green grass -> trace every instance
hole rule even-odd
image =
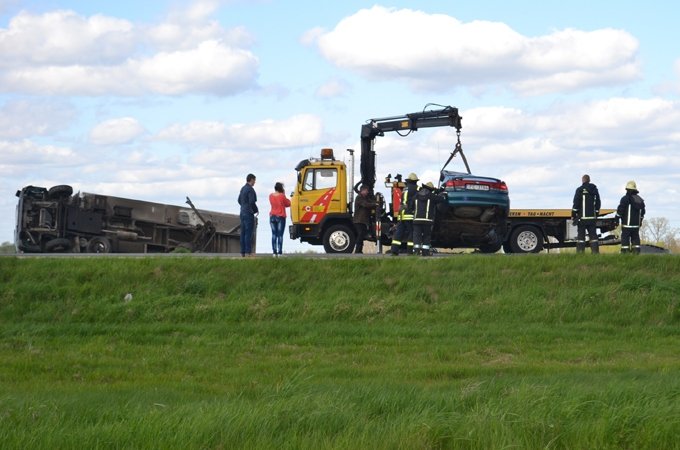
[[[457,255],[445,258],[320,259],[201,259],[185,256],[162,258],[0,258],[0,441],[2,448],[187,449],[257,448],[312,449],[455,449],[542,448],[557,449],[680,448],[680,264],[680,258],[669,255],[546,255],[510,256]]]

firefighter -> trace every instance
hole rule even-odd
[[[353,221],[356,233],[356,241],[354,253],[363,254],[363,246],[364,240],[369,231],[371,211],[376,207],[376,202],[369,197],[369,188],[365,185],[360,186],[359,195],[355,198]]]
[[[596,230],[596,220],[599,214],[601,204],[600,197],[597,187],[590,182],[590,176],[586,174],[582,176],[582,185],[577,188],[573,200],[572,218],[577,224],[577,243],[576,247],[577,253],[584,253],[585,249],[585,234],[587,230],[592,254],[599,254],[599,247],[598,238]]]
[[[626,193],[621,199],[617,211],[617,216],[621,221],[621,253],[627,253],[631,252],[635,254],[640,254],[640,235],[639,233],[645,213],[645,205],[644,200],[640,197],[637,189],[636,182],[631,180],[626,185]]]
[[[416,174],[412,172],[408,176],[405,182],[406,184],[402,192],[400,208],[397,218],[398,222],[391,246],[391,254],[397,257],[405,240],[407,254],[412,254],[414,246],[413,239],[413,209],[409,207],[409,199],[415,196],[418,190],[417,183],[419,180]]]
[[[413,198],[408,200],[412,203],[412,209],[414,213],[413,224],[413,231],[414,253],[424,256],[430,256],[431,252],[431,238],[435,212],[437,204],[447,200],[441,193],[436,193],[434,185],[429,181],[421,187]]]

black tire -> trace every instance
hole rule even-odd
[[[95,237],[90,239],[87,245],[87,253],[100,253],[102,254],[111,252],[111,243],[109,239],[105,237]]]
[[[543,250],[544,244],[544,236],[540,229],[536,227],[528,225],[522,225],[513,230],[510,237],[510,248],[513,253],[537,253]]]
[[[327,229],[323,236],[323,243],[326,253],[353,253],[355,242],[355,233],[351,228],[345,225],[333,225]]]
[[[73,188],[68,185],[57,185],[50,188],[47,193],[49,199],[59,199],[73,195]]]
[[[70,240],[65,238],[55,238],[45,243],[44,248],[45,252],[54,253],[64,253],[70,251],[72,245]]]
[[[503,244],[499,242],[499,243],[492,244],[488,244],[480,245],[479,249],[481,253],[492,254],[497,252],[501,249],[502,245]]]

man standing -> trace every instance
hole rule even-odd
[[[359,254],[363,253],[363,243],[369,229],[371,212],[376,206],[376,202],[369,197],[369,190],[367,186],[363,185],[360,188],[359,195],[355,198],[353,221],[356,233],[355,253]]]
[[[240,244],[242,256],[254,256],[252,252],[253,243],[253,239],[258,211],[256,203],[257,199],[256,193],[253,187],[256,181],[255,174],[248,174],[246,180],[246,184],[242,187],[238,198],[238,202],[240,206]]]
[[[645,213],[645,204],[643,199],[639,196],[635,181],[630,180],[626,185],[626,193],[621,199],[617,211],[617,215],[621,220],[622,231],[621,234],[621,253],[626,253],[631,252],[635,254],[640,254],[640,236],[639,232]]]
[[[402,192],[400,209],[397,218],[398,223],[396,229],[391,245],[391,254],[397,256],[404,241],[406,244],[406,252],[410,254],[413,253],[414,244],[413,241],[413,209],[409,205],[409,199],[415,196],[418,190],[417,186],[418,178],[415,173],[410,173],[406,179],[406,184]]]
[[[577,253],[584,253],[585,249],[585,236],[586,230],[590,242],[591,252],[595,254],[599,253],[599,246],[596,228],[596,220],[599,214],[601,204],[598,190],[596,186],[590,182],[590,176],[586,174],[582,176],[582,185],[576,189],[573,201],[572,219],[577,222]]]
[[[429,181],[421,187],[413,198],[412,202],[414,214],[413,229],[414,253],[424,256],[430,256],[431,252],[431,238],[436,205],[447,200],[441,195],[436,194],[434,185]]]

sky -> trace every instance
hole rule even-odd
[[[0,242],[13,241],[17,190],[25,186],[73,185],[74,190],[179,205],[189,196],[198,208],[238,214],[237,195],[248,173],[254,173],[261,215],[258,228],[258,252],[269,252],[268,196],[277,180],[293,191],[296,164],[330,146],[341,159],[349,148],[359,150],[360,127],[366,120],[421,111],[429,104],[456,106],[463,118],[462,145],[473,173],[507,181],[512,208],[569,208],[582,174],[588,173],[600,190],[603,208],[616,208],[628,180],[635,180],[647,206],[647,217],[667,217],[672,227],[679,227],[680,141],[680,6],[666,1],[582,1],[477,0],[342,2],[255,0],[134,1],[0,0]],[[438,174],[457,140],[453,128],[422,129],[404,138],[392,133],[376,139],[378,181],[387,174],[416,172],[422,181],[438,181]],[[321,250],[285,238],[284,251]],[[457,157],[448,168],[461,171],[465,168]]]

